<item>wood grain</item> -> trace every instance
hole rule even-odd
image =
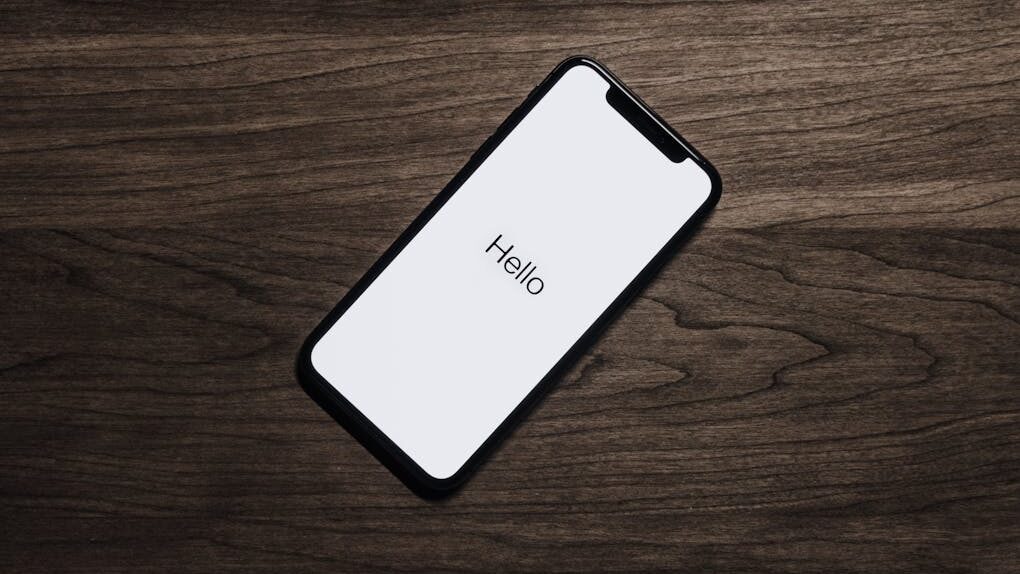
[[[1020,7],[1014,2],[658,2],[381,4],[297,1],[278,3],[5,2],[0,11],[0,569],[7,572],[567,571],[1017,572],[1020,568],[1020,210]],[[716,164],[725,182],[724,199],[701,231],[459,495],[437,504],[415,498],[304,394],[293,377],[294,356],[304,336],[546,73],[574,52],[602,59]]]

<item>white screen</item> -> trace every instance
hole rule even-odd
[[[672,162],[605,101],[609,81],[583,64],[570,69],[314,346],[311,353],[312,367],[433,478],[450,478],[471,456],[710,195],[710,177],[693,161]]]

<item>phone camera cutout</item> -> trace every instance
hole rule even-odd
[[[690,156],[681,142],[664,128],[642,107],[622,90],[615,86],[610,86],[606,93],[606,101],[650,142],[673,162],[678,163]]]

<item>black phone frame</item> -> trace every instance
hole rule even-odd
[[[467,163],[411,223],[315,328],[301,347],[296,365],[299,382],[311,397],[410,489],[423,498],[439,498],[450,494],[462,485],[467,479],[551,389],[568,368],[586,351],[626,305],[651,282],[657,273],[704,219],[719,200],[722,186],[718,173],[711,164],[604,66],[588,56],[572,56],[559,64],[524,100],[470,158]],[[711,190],[708,198],[567,351],[499,426],[452,476],[442,479],[433,477],[425,471],[315,370],[311,361],[311,351],[321,338],[383,271],[566,72],[576,66],[589,66],[609,82],[611,88],[622,90],[634,104],[682,147],[688,158],[698,164],[711,178]]]

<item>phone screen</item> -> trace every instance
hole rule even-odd
[[[568,69],[495,149],[325,333],[311,350],[311,365],[335,389],[429,475],[440,480],[454,475],[710,196],[712,184],[706,171],[690,158],[674,163],[606,100],[611,82],[591,67],[580,65]]]

